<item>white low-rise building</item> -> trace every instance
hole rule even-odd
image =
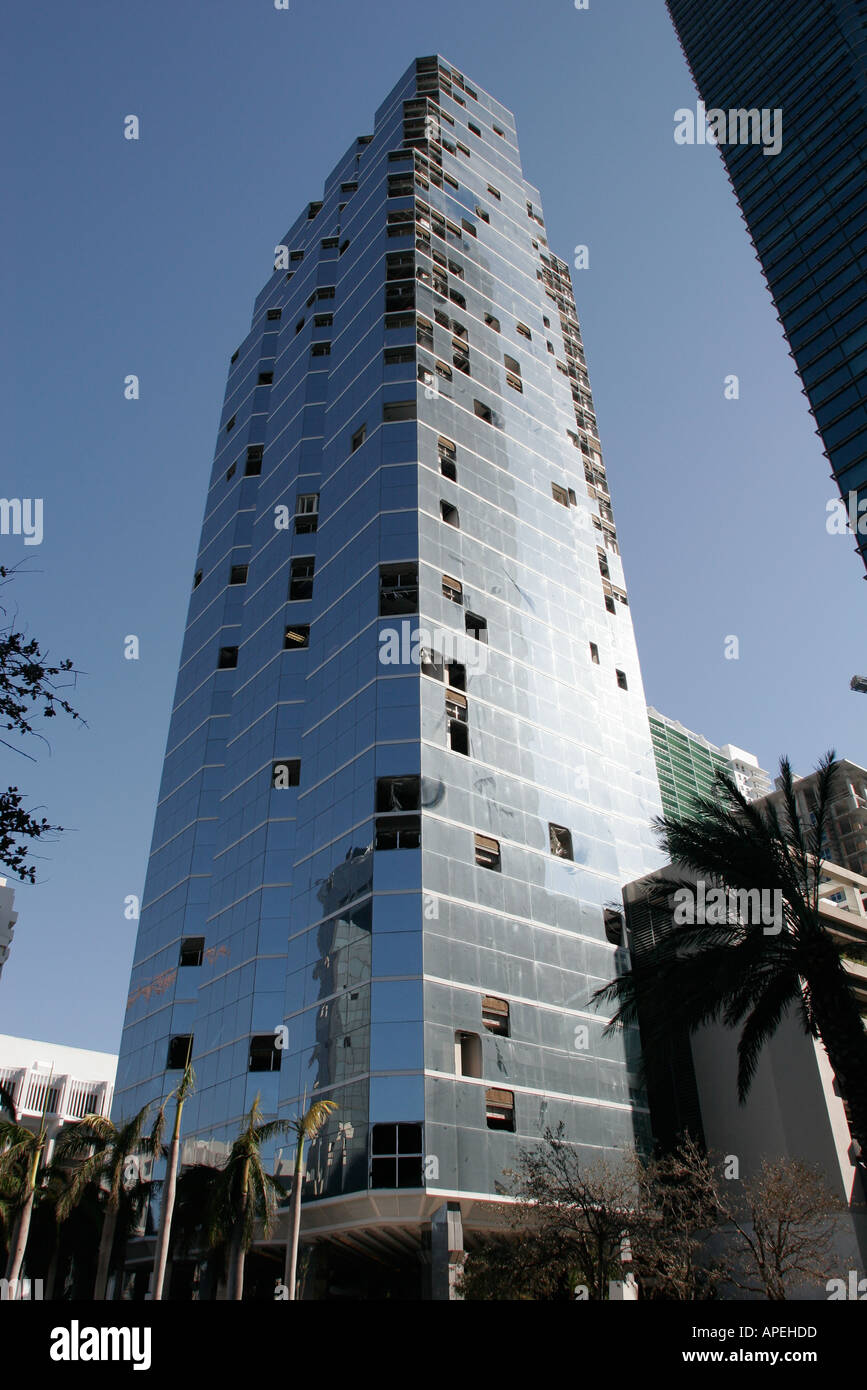
[[[0,1082],[11,1095],[19,1123],[33,1130],[38,1129],[44,1113],[49,1142],[48,1157],[58,1135],[65,1125],[76,1122],[89,1113],[108,1116],[113,1096],[118,1055],[7,1035],[0,1035]]]

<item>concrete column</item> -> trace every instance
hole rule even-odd
[[[455,1288],[458,1273],[462,1264],[464,1251],[461,1209],[459,1203],[443,1203],[434,1213],[431,1222],[431,1295],[433,1300],[445,1301],[456,1300],[460,1297]]]

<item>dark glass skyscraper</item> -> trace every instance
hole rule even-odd
[[[856,542],[867,565],[867,0],[752,0],[738,5],[726,0],[666,0],[706,110],[782,112],[781,152],[768,155],[760,142],[720,143],[728,172],[771,292],[849,516],[857,519],[859,502],[865,507]]]
[[[220,1157],[258,1092],[266,1113],[288,1119],[315,1096],[339,1105],[310,1153],[303,1235],[319,1243],[319,1290],[364,1251],[412,1288],[426,1243],[435,1253],[435,1289],[448,1289],[448,1253],[459,1245],[461,1223],[481,1228],[517,1150],[562,1121],[569,1139],[593,1155],[648,1137],[635,1033],[606,1038],[588,999],[621,960],[619,889],[658,863],[648,822],[661,808],[631,617],[568,267],[548,249],[538,192],[523,179],[512,114],[440,58],[414,62],[378,109],[373,134],[357,138],[279,244],[248,335],[233,354],[195,571],[132,976],[115,1111],[127,1115],[172,1085],[191,1045],[198,1087],[185,1112],[186,1160]],[[267,1152],[277,1174],[291,1173],[291,1141]]]

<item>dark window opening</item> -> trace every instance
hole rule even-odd
[[[377,817],[375,824],[375,850],[382,851],[405,849],[416,849],[420,848],[421,830],[420,816],[416,814]]]
[[[462,585],[460,581],[444,574],[442,577],[442,595],[449,600],[458,604],[463,604],[463,596]]]
[[[604,908],[603,913],[604,927],[607,940],[613,945],[620,946],[623,941],[623,928],[624,922],[622,913],[614,909]]]
[[[245,469],[245,476],[256,476],[261,475],[264,449],[264,445],[256,445],[247,447]]]
[[[554,500],[564,507],[569,507],[569,496],[568,491],[556,483],[552,483],[552,493]]]
[[[267,310],[267,320],[272,321],[281,320],[282,310],[279,308],[272,308]]]
[[[598,645],[592,642],[590,644],[590,653],[593,664],[599,665],[600,663]]]
[[[200,967],[203,961],[205,936],[183,937],[180,944],[178,967]]]
[[[234,475],[236,471],[236,463],[233,462],[227,471],[226,476],[226,481],[229,482]]]
[[[232,355],[230,359],[230,364],[234,364],[238,359],[240,351],[238,348]]]
[[[566,828],[549,822],[549,842],[550,852],[556,856],[570,861],[574,859],[572,837],[571,832]]]
[[[420,810],[420,775],[412,775],[400,777],[386,777],[377,779],[375,809],[377,813],[411,811]]]
[[[300,782],[300,759],[279,760],[272,763],[272,788],[276,790],[299,786]]]
[[[626,673],[618,669],[616,673],[617,684],[620,689],[627,690],[628,688]]]
[[[352,436],[351,441],[351,451],[354,452],[365,442],[366,436],[366,424],[362,424],[355,432]]]
[[[167,1051],[166,1070],[182,1070],[186,1067],[188,1059],[192,1052],[193,1035],[175,1035],[170,1038]]]
[[[383,423],[412,420],[416,419],[416,399],[410,400],[387,402],[383,406]]]
[[[218,659],[217,669],[233,669],[237,667],[238,663],[238,654],[239,648],[235,646],[220,647]]]
[[[230,570],[229,585],[242,585],[246,584],[248,575],[248,564],[233,565]]]
[[[234,428],[236,421],[236,416],[233,415],[227,423],[226,426],[226,433],[230,432]]]
[[[270,1072],[279,1071],[281,1067],[282,1049],[277,1046],[277,1035],[272,1033],[263,1035],[255,1035],[250,1040],[248,1067],[249,1072]]]
[[[300,625],[286,625],[284,639],[284,650],[297,650],[309,648],[310,624]]]
[[[417,613],[419,600],[418,569],[417,565],[405,565],[400,567],[390,566],[380,568],[380,595],[379,612],[380,616],[394,616]]]
[[[202,581],[203,577],[203,570],[197,570],[194,576],[194,580],[193,589],[197,588]]]
[[[313,594],[313,580],[315,569],[315,557],[297,557],[291,561],[288,597],[289,601],[298,601],[309,600]]]
[[[459,529],[460,525],[458,509],[451,503],[441,499],[440,504],[441,519],[447,524]]]
[[[261,372],[258,376],[258,385],[269,385],[273,383],[273,371]]]
[[[476,640],[487,643],[488,639],[488,628],[487,619],[476,614],[468,612],[465,615],[465,631]]]
[[[449,686],[455,689],[465,691],[466,689],[466,667],[462,663],[454,662],[450,662],[447,666],[447,671]]]

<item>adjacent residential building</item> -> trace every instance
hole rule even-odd
[[[843,758],[839,765],[836,793],[829,807],[822,853],[828,860],[857,874],[867,876],[867,770]],[[795,781],[795,796],[801,825],[806,829],[815,828],[816,784],[818,774],[813,773]],[[775,781],[776,790],[766,798],[766,802],[780,807],[782,801],[781,781],[778,777]]]
[[[14,934],[14,927],[17,921],[17,913],[13,910],[14,896],[14,889],[7,885],[6,878],[0,878],[0,976],[2,976],[3,968],[8,958]]]
[[[302,1238],[316,1247],[310,1280],[318,1295],[449,1296],[465,1233],[487,1229],[518,1151],[558,1123],[588,1157],[650,1137],[635,1030],[607,1038],[589,997],[618,967],[620,886],[659,863],[649,822],[661,809],[624,572],[568,265],[549,248],[539,192],[524,177],[512,113],[448,62],[435,56],[414,61],[379,107],[372,133],[357,137],[279,242],[248,333],[233,354],[197,556],[122,1039],[115,1110],[127,1114],[173,1086],[190,1048],[198,1085],[184,1112],[186,1155],[223,1153],[258,1095],[266,1115],[289,1119],[318,1096],[339,1106],[309,1153]],[[270,1144],[265,1160],[289,1179],[293,1145]]]
[[[867,14],[863,0],[823,0],[819,3],[782,3],[778,0],[750,0],[750,4],[732,5],[729,0],[666,0],[695,82],[716,133],[718,114],[724,118],[721,153],[766,278],[841,495],[859,533],[852,538],[867,565],[867,523],[857,508],[867,510],[867,227],[864,222],[867,175]]]
[[[46,1156],[50,1158],[54,1142],[64,1126],[82,1119],[87,1114],[109,1115],[111,1106],[117,1063],[117,1055],[53,1043],[0,1034],[0,1081],[13,1098],[19,1124],[36,1131],[44,1119],[49,1140]]]
[[[695,810],[698,798],[713,797],[716,773],[720,771],[729,774],[747,800],[756,800],[773,790],[771,780],[753,755],[730,744],[719,747],[649,706],[648,715],[664,812],[666,816],[687,816]]]

